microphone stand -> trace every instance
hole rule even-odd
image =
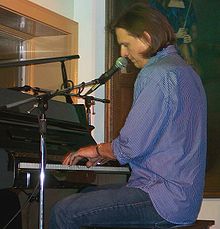
[[[44,211],[45,193],[44,184],[45,178],[46,162],[47,150],[46,145],[47,123],[46,116],[46,112],[48,108],[48,101],[52,98],[59,95],[65,96],[76,96],[81,98],[85,100],[85,103],[87,108],[87,112],[89,120],[87,121],[91,122],[90,117],[90,112],[91,114],[90,108],[93,103],[93,101],[97,101],[105,103],[109,103],[110,101],[106,99],[102,99],[96,98],[92,96],[76,94],[70,94],[70,91],[76,88],[80,88],[80,86],[75,86],[77,87],[72,86],[74,87],[65,88],[62,90],[57,90],[53,92],[48,92],[44,94],[34,96],[30,98],[20,101],[15,102],[1,106],[0,105],[0,110],[10,109],[11,108],[24,104],[32,102],[36,102],[31,110],[35,109],[39,109],[38,121],[39,125],[40,143],[40,153],[41,157],[40,164],[40,177],[39,175],[40,180],[39,203],[39,219],[38,223],[39,225],[39,229],[44,229]],[[91,82],[79,84],[82,85],[90,85],[96,81]]]
[[[46,160],[47,151],[46,146],[46,134],[47,128],[46,113],[45,115],[47,108],[48,110],[48,101],[52,98],[59,94],[62,94],[62,92],[55,91],[54,93],[45,93],[45,94],[30,98],[20,101],[5,105],[5,106],[0,107],[0,109],[7,109],[21,105],[27,103],[35,101],[37,104],[34,105],[33,109],[38,108],[40,112],[38,116],[39,127],[40,139],[40,153],[41,157],[40,168],[40,188],[39,209],[39,229],[43,229],[44,227],[44,182],[45,178]],[[65,88],[64,93],[66,90]]]
[[[46,111],[48,108],[48,101],[55,96],[62,95],[66,97],[76,96],[85,99],[85,104],[87,108],[87,117],[90,125],[91,119],[91,112],[90,108],[94,101],[97,101],[105,103],[109,103],[110,101],[106,99],[102,99],[96,98],[92,96],[87,95],[94,91],[103,84],[98,81],[98,78],[87,83],[81,83],[80,85],[69,87],[67,85],[63,85],[66,87],[62,90],[57,90],[53,92],[48,92],[44,94],[39,95],[20,101],[19,101],[2,106],[0,106],[0,110],[5,109],[9,109],[26,103],[35,102],[34,106],[32,110],[38,108],[40,112],[38,116],[39,127],[40,141],[40,153],[41,157],[40,166],[40,186],[39,209],[39,229],[44,229],[44,201],[45,197],[44,188],[45,175],[46,163],[46,158],[47,154],[46,143],[47,123],[46,116]],[[86,86],[92,86],[89,91],[84,95],[80,95],[80,93],[76,94],[69,94],[74,89],[78,89],[83,88]],[[66,76],[65,67],[62,61],[61,64],[64,78]]]
[[[46,115],[45,113],[48,107],[48,100],[45,100],[43,99],[42,103],[39,104],[40,115],[39,118],[39,124],[40,142],[40,152],[41,156],[40,171],[40,193],[39,212],[39,229],[43,229],[44,227],[44,202],[45,197],[44,192],[45,171],[46,167],[46,158],[47,154],[46,143],[46,134],[47,126]]]
[[[96,101],[104,103],[110,103],[110,100],[105,99],[101,99],[91,96],[85,95],[80,97],[83,98],[85,100],[86,112],[87,116],[88,124],[91,125],[91,106],[94,105],[95,105],[95,101]]]
[[[91,125],[91,106],[94,105],[95,105],[95,101],[101,102],[104,103],[110,103],[110,100],[106,99],[102,99],[91,96],[88,95],[95,91],[99,87],[104,84],[104,83],[100,81],[100,78],[98,78],[93,80],[92,80],[86,83],[84,82],[80,83],[82,84],[76,85],[72,88],[75,89],[79,89],[83,88],[83,89],[88,86],[92,86],[91,87],[84,95],[77,94],[79,95],[70,94],[70,96],[76,96],[81,98],[85,100],[86,113],[87,117],[88,124]]]
[[[46,156],[47,152],[46,147],[46,132],[47,130],[46,111],[48,108],[48,100],[58,95],[65,95],[67,103],[73,103],[69,94],[73,87],[68,88],[68,83],[66,70],[65,65],[65,61],[79,58],[79,55],[70,55],[68,56],[54,57],[50,58],[46,58],[26,60],[12,60],[0,61],[0,68],[11,67],[15,67],[31,65],[42,64],[56,62],[61,62],[61,69],[64,85],[64,89],[59,91],[57,90],[54,92],[47,92],[42,95],[38,95],[35,97],[13,103],[0,107],[0,109],[7,109],[27,103],[34,101],[38,102],[36,103],[32,109],[38,108],[40,112],[38,119],[39,124],[40,144],[41,163],[40,164],[40,192],[39,215],[39,229],[44,229],[44,182],[45,178],[46,160]]]

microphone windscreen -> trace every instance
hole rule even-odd
[[[120,69],[127,66],[128,62],[126,58],[124,57],[120,57],[116,60],[116,64],[115,64],[117,68],[121,68]]]

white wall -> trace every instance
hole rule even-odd
[[[105,23],[105,0],[74,0],[74,20],[79,23],[79,53],[80,57],[79,64],[79,82],[88,82],[92,79],[99,77],[104,71],[105,61],[105,29],[104,31]],[[94,108],[95,115],[92,116],[92,123],[96,129],[92,132],[97,142],[102,142],[104,138],[104,104],[96,101]],[[104,86],[100,86],[95,92],[93,96],[100,98],[104,98]]]
[[[78,83],[87,82],[98,77],[104,72],[105,64],[104,62],[105,58],[105,33],[104,29],[105,23],[105,0],[64,0],[66,1],[58,0],[29,0],[62,15],[79,23],[79,54],[80,56],[78,68]],[[103,142],[104,138],[104,104],[97,101],[93,107],[95,114],[91,116],[92,124],[95,128],[92,133],[94,137],[97,142]],[[104,85],[96,90],[92,96],[100,98],[104,98]],[[80,101],[80,103],[84,103],[84,101]]]
[[[79,23],[79,53],[80,57],[79,64],[79,82],[85,81],[86,82],[92,79],[97,78],[100,74],[104,72],[105,46],[104,42],[105,38],[104,35],[105,13],[105,0],[46,0],[31,0],[31,1],[50,9],[60,14],[76,21]],[[220,199],[214,198],[212,199],[204,199],[202,205],[201,210],[199,215],[199,219],[215,219],[215,226],[212,227],[212,229],[220,229]],[[93,123],[95,127],[94,136],[97,142],[103,141],[104,129],[104,105],[96,102],[95,109],[96,114],[93,119]],[[104,88],[99,88],[96,92],[94,96],[103,97],[104,95]]]
[[[28,0],[42,6],[53,11],[66,17],[70,19],[73,19],[74,13],[73,8],[74,10],[74,0],[63,0],[65,1],[59,0]]]

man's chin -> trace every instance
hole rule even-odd
[[[142,68],[138,63],[133,63],[135,67],[139,69]]]

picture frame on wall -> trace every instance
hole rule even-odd
[[[200,0],[141,0],[141,2],[147,2],[154,7],[161,11],[169,20],[173,27],[177,37],[177,43],[178,49],[184,59],[197,71],[201,78],[207,95],[208,113],[208,129],[207,134],[208,138],[206,176],[204,197],[212,198],[213,197],[220,197],[220,142],[219,138],[220,134],[220,24],[220,0],[214,0],[210,1]],[[135,71],[129,67],[132,71],[121,75],[119,80],[116,76],[107,86],[106,93],[111,100],[111,108],[107,109],[106,118],[106,139],[110,140],[117,135],[119,129],[122,127],[130,107],[122,110],[123,102],[119,103],[117,98],[121,98],[125,95],[121,93],[126,93],[127,104],[131,104],[133,88],[132,85],[135,79]],[[137,2],[137,0],[108,0],[106,3],[106,25],[110,22],[112,18],[117,16],[123,8],[133,2]],[[119,49],[116,41],[113,35],[107,34],[106,39],[107,47],[106,62],[112,64],[115,58],[120,55]],[[133,77],[129,85],[120,84],[120,79],[125,78],[129,73]],[[120,85],[121,90],[117,89]]]

